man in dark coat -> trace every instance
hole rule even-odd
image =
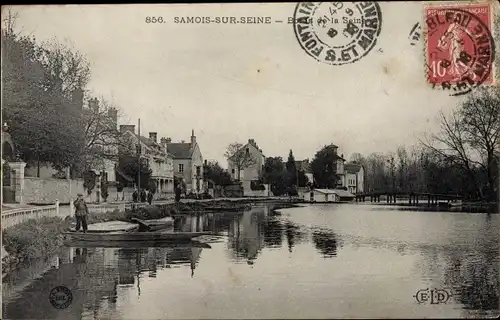
[[[83,228],[83,232],[86,233],[87,231],[87,221],[88,209],[87,204],[86,204],[82,194],[77,194],[77,198],[74,202],[76,222],[76,226],[75,230],[77,231],[81,230],[80,229],[81,224]]]
[[[147,198],[149,205],[151,205],[153,200],[153,192],[150,190],[148,190]]]
[[[139,197],[137,189],[135,189],[132,195],[133,201],[134,202],[138,202],[138,197]]]
[[[180,186],[178,184],[175,190],[175,202],[178,203],[180,201],[181,197],[181,193],[182,191]]]
[[[147,196],[145,191],[146,190],[142,189],[140,194],[140,198],[141,202],[146,202],[146,200]]]

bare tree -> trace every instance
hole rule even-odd
[[[93,98],[89,99],[89,104],[88,108],[83,109],[82,116],[82,127],[85,143],[82,152],[84,163],[84,169],[98,169],[104,167],[104,160],[118,161],[118,155],[121,147],[126,147],[127,143],[117,128],[117,119],[119,115],[119,110],[108,101],[101,96],[101,99]]]
[[[236,142],[230,144],[227,148],[225,153],[225,157],[233,164],[237,171],[237,180],[240,181],[240,174],[242,170],[256,164],[256,160],[253,156],[248,149],[245,149],[243,144]]]
[[[425,146],[442,157],[446,161],[460,165],[470,178],[481,198],[484,198],[483,188],[476,173],[478,168],[485,171],[487,178],[488,197],[495,197],[498,181],[498,146],[500,139],[500,88],[479,88],[474,92],[448,117],[441,113],[439,118],[440,132],[432,136],[429,142],[422,142]]]

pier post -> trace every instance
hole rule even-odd
[[[412,203],[412,194],[409,194],[409,205],[413,204]]]
[[[419,196],[417,193],[416,198],[416,203],[418,206],[419,200]]]

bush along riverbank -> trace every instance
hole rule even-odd
[[[68,228],[71,222],[69,218],[65,220],[57,217],[45,217],[37,220],[33,219],[12,227],[8,228],[2,232],[2,243],[8,255],[2,258],[2,275],[17,267],[19,263],[52,255],[56,253],[63,244],[63,238],[60,233]]]

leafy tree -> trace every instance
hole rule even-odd
[[[229,185],[232,184],[231,177],[229,173],[221,167],[217,161],[211,161],[213,162],[208,162],[204,169],[204,171],[207,180],[216,185],[223,186]]]
[[[311,167],[316,184],[317,182],[317,187],[324,188],[335,188],[339,179],[336,168],[337,170],[336,164],[339,157],[336,152],[336,148],[332,145],[325,146],[316,153],[314,158],[311,163]]]
[[[309,183],[310,183],[308,178],[303,170],[299,170],[298,173],[298,187],[305,187],[309,185]]]
[[[10,129],[17,150],[25,161],[38,164],[47,162],[52,164],[56,169],[62,169],[78,161],[83,141],[79,124],[80,120],[79,111],[72,99],[76,90],[82,89],[88,79],[90,70],[84,61],[77,62],[87,70],[80,74],[82,68],[76,67],[75,56],[82,55],[55,43],[53,45],[65,50],[65,60],[54,54],[53,50],[47,46],[38,45],[34,38],[25,37],[14,33],[15,16],[10,13],[2,33],[3,86],[3,102],[4,120],[9,123]],[[63,74],[62,70],[67,70],[63,80]],[[61,81],[67,84],[60,85]]]
[[[241,170],[242,170],[256,164],[256,160],[250,152],[246,149],[244,147],[241,143],[236,142],[229,144],[225,153],[225,157],[233,164],[237,173],[237,180],[240,181]]]
[[[297,170],[294,156],[292,150],[290,150],[288,158],[286,164],[286,168],[288,175],[288,187],[290,191],[295,190],[295,186],[297,185]]]
[[[140,189],[148,189],[150,186],[150,182],[152,171],[149,167],[145,161],[140,161],[140,167],[137,157],[133,155],[121,155],[118,163],[118,167],[120,171],[129,176],[133,178],[136,185],[138,185],[138,174],[140,174]],[[116,178],[122,183],[127,183],[120,175]]]
[[[264,183],[269,184],[271,190],[275,196],[280,196],[288,192],[288,175],[286,170],[285,165],[281,157],[268,157],[265,161],[263,179]]]

